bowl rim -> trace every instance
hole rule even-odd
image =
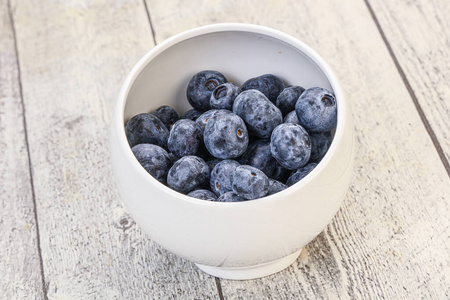
[[[190,29],[176,34],[156,45],[145,54],[134,66],[128,74],[121,87],[116,103],[115,113],[112,119],[112,128],[118,136],[119,145],[121,152],[126,154],[125,158],[136,171],[151,184],[158,185],[167,193],[176,198],[198,205],[211,206],[215,207],[222,206],[239,207],[256,205],[276,201],[284,196],[301,189],[315,178],[326,168],[336,151],[337,146],[344,137],[344,130],[345,124],[348,120],[349,109],[348,104],[344,99],[340,85],[332,70],[322,57],[314,50],[303,42],[296,38],[290,35],[275,29],[259,25],[243,23],[216,23]],[[286,189],[275,194],[256,199],[239,202],[228,202],[208,201],[191,197],[176,191],[163,184],[151,176],[140,164],[134,156],[128,143],[125,132],[125,121],[124,116],[127,97],[136,79],[148,64],[165,50],[179,43],[191,38],[216,32],[225,32],[228,31],[245,32],[264,35],[286,43],[302,52],[323,72],[330,84],[335,95],[338,107],[337,112],[337,124],[333,140],[326,154],[313,170],[301,180]]]

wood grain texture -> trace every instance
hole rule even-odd
[[[49,299],[214,299],[218,297],[214,278],[203,274],[190,263],[179,259],[163,250],[148,239],[139,229],[125,211],[117,192],[109,162],[109,120],[121,85],[126,75],[139,58],[153,46],[151,33],[143,2],[131,0],[113,1],[42,1],[38,6],[32,1],[20,1],[13,2],[23,84],[23,95],[25,105],[36,199],[46,283]]]
[[[43,299],[43,285],[38,248],[38,240],[34,212],[34,206],[24,123],[23,109],[20,91],[20,79],[15,48],[13,24],[9,12],[7,0],[0,0],[0,137],[0,147],[1,151],[0,160],[0,283],[1,299],[23,299],[28,298]]]
[[[450,195],[450,180],[404,84],[390,56],[364,1],[358,0],[340,2],[323,0],[314,3],[303,1],[199,1],[192,2],[147,0],[157,42],[186,29],[217,22],[246,22],[269,26],[293,35],[316,49],[333,68],[352,104],[357,138],[357,153],[353,181],[344,205],[323,233],[307,246],[295,264],[280,273],[262,279],[241,282],[221,280],[224,298],[229,299],[443,299],[449,298],[450,228],[448,195]]]
[[[450,126],[449,122],[450,116],[450,87],[448,83],[450,79],[450,23],[448,19],[450,12],[450,2],[443,0],[428,1],[422,0],[414,0],[412,1],[368,1],[376,16],[399,64],[405,74],[413,92],[431,127],[444,154],[448,165],[450,161]],[[450,177],[450,166],[448,172]]]

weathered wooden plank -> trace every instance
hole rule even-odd
[[[357,153],[353,183],[343,206],[326,230],[305,248],[297,262],[285,271],[263,279],[241,282],[220,280],[225,299],[413,299],[422,298],[443,299],[449,296],[449,249],[450,207],[447,201],[450,194],[450,180],[441,161],[365,4],[363,0],[341,1],[322,0],[318,2],[281,1],[199,1],[193,2],[147,0],[157,42],[188,28],[219,22],[248,22],[269,26],[286,32],[301,39],[318,51],[333,68],[353,106],[357,139]]]
[[[13,25],[9,12],[7,0],[0,0],[0,137],[0,147],[1,151],[0,160],[0,284],[1,297],[5,299],[24,299],[28,298],[43,299],[43,284],[38,247],[38,239],[34,214],[34,206],[25,131],[22,101],[20,91],[20,81],[15,46]]]
[[[450,117],[450,87],[447,83],[450,79],[450,24],[447,17],[450,12],[450,2],[443,0],[432,1],[418,0],[412,1],[367,1],[372,9],[392,50],[402,70],[405,74],[412,91],[423,114],[430,126],[430,133],[435,136],[438,150],[442,151],[442,160],[446,160],[447,170],[450,177],[450,125],[448,121]]]
[[[201,273],[191,263],[181,260],[166,252],[152,242],[143,234],[126,213],[118,196],[109,163],[109,120],[121,85],[127,73],[140,57],[153,46],[151,32],[143,2],[137,0],[107,1],[42,1],[38,6],[32,1],[20,1],[13,2],[23,83],[23,93],[29,129],[28,133],[34,179],[45,279],[48,286],[48,297],[54,299],[171,299],[175,298],[198,299],[216,298],[218,294],[214,279]]]

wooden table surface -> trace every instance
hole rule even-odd
[[[450,0],[377,1],[373,0],[264,1],[96,0],[58,1],[0,0],[0,299],[450,299],[450,22]],[[310,45],[331,65],[352,105],[355,124],[357,153],[352,183],[343,205],[328,227],[303,250],[297,261],[284,271],[262,279],[243,281],[222,280],[202,273],[190,262],[179,258],[152,242],[133,221],[122,205],[110,168],[108,130],[114,104],[123,80],[137,60],[156,44],[179,32],[202,25],[219,22],[240,22],[264,25],[286,32]]]

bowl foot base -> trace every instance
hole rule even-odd
[[[283,270],[291,265],[298,257],[302,249],[301,249],[296,252],[280,259],[270,262],[253,266],[245,267],[237,267],[233,268],[225,267],[214,267],[200,264],[196,264],[199,269],[208,274],[217,277],[226,279],[239,280],[245,280],[259,278],[273,274]]]

